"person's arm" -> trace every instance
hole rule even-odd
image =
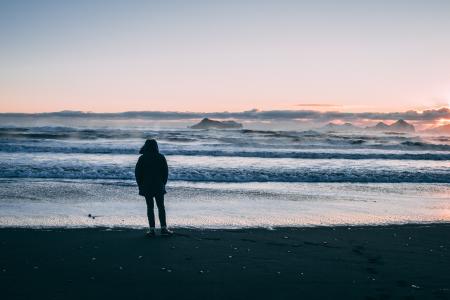
[[[162,156],[162,177],[164,185],[168,184],[167,183],[168,177],[168,167],[167,162],[164,156]]]
[[[143,179],[142,172],[143,174],[143,169],[142,156],[140,157],[139,158],[135,168],[135,178],[138,185],[140,187],[142,183]]]

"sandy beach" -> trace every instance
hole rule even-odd
[[[91,229],[32,229],[6,228],[0,229],[0,278],[3,299],[283,299],[450,299],[450,243],[449,236],[450,224],[430,224],[426,225],[409,225],[362,227],[332,227],[220,230],[177,229],[173,237],[144,238],[144,230],[99,228]]]

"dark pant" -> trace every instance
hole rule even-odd
[[[160,195],[155,195],[154,197],[157,205],[159,218],[161,227],[166,227],[166,216],[164,202],[164,195],[162,194]],[[147,205],[147,213],[149,225],[150,229],[155,227],[154,204],[153,197],[147,196],[145,196],[146,201]]]

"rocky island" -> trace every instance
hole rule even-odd
[[[367,127],[367,129],[378,131],[391,132],[403,132],[408,133],[415,132],[415,127],[411,124],[401,119],[389,125],[383,122],[379,122],[376,126],[371,127]]]
[[[367,130],[374,131],[389,132],[406,133],[410,133],[415,132],[415,126],[401,119],[389,125],[383,122],[380,122],[373,126],[364,127],[366,128],[356,126],[350,123],[339,124],[333,123],[329,123],[325,126],[320,129],[330,132],[358,132]]]
[[[213,120],[208,118],[204,118],[198,123],[189,127],[192,129],[239,129],[243,127],[244,126],[240,123],[233,121],[223,121]]]

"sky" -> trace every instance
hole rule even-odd
[[[33,113],[69,110],[99,112],[154,111],[235,112],[251,110],[307,110],[353,112],[398,112],[448,107],[450,102],[450,1],[427,0],[331,1],[232,1],[137,1],[133,0],[121,1],[48,1],[0,0],[0,112],[16,112]]]

